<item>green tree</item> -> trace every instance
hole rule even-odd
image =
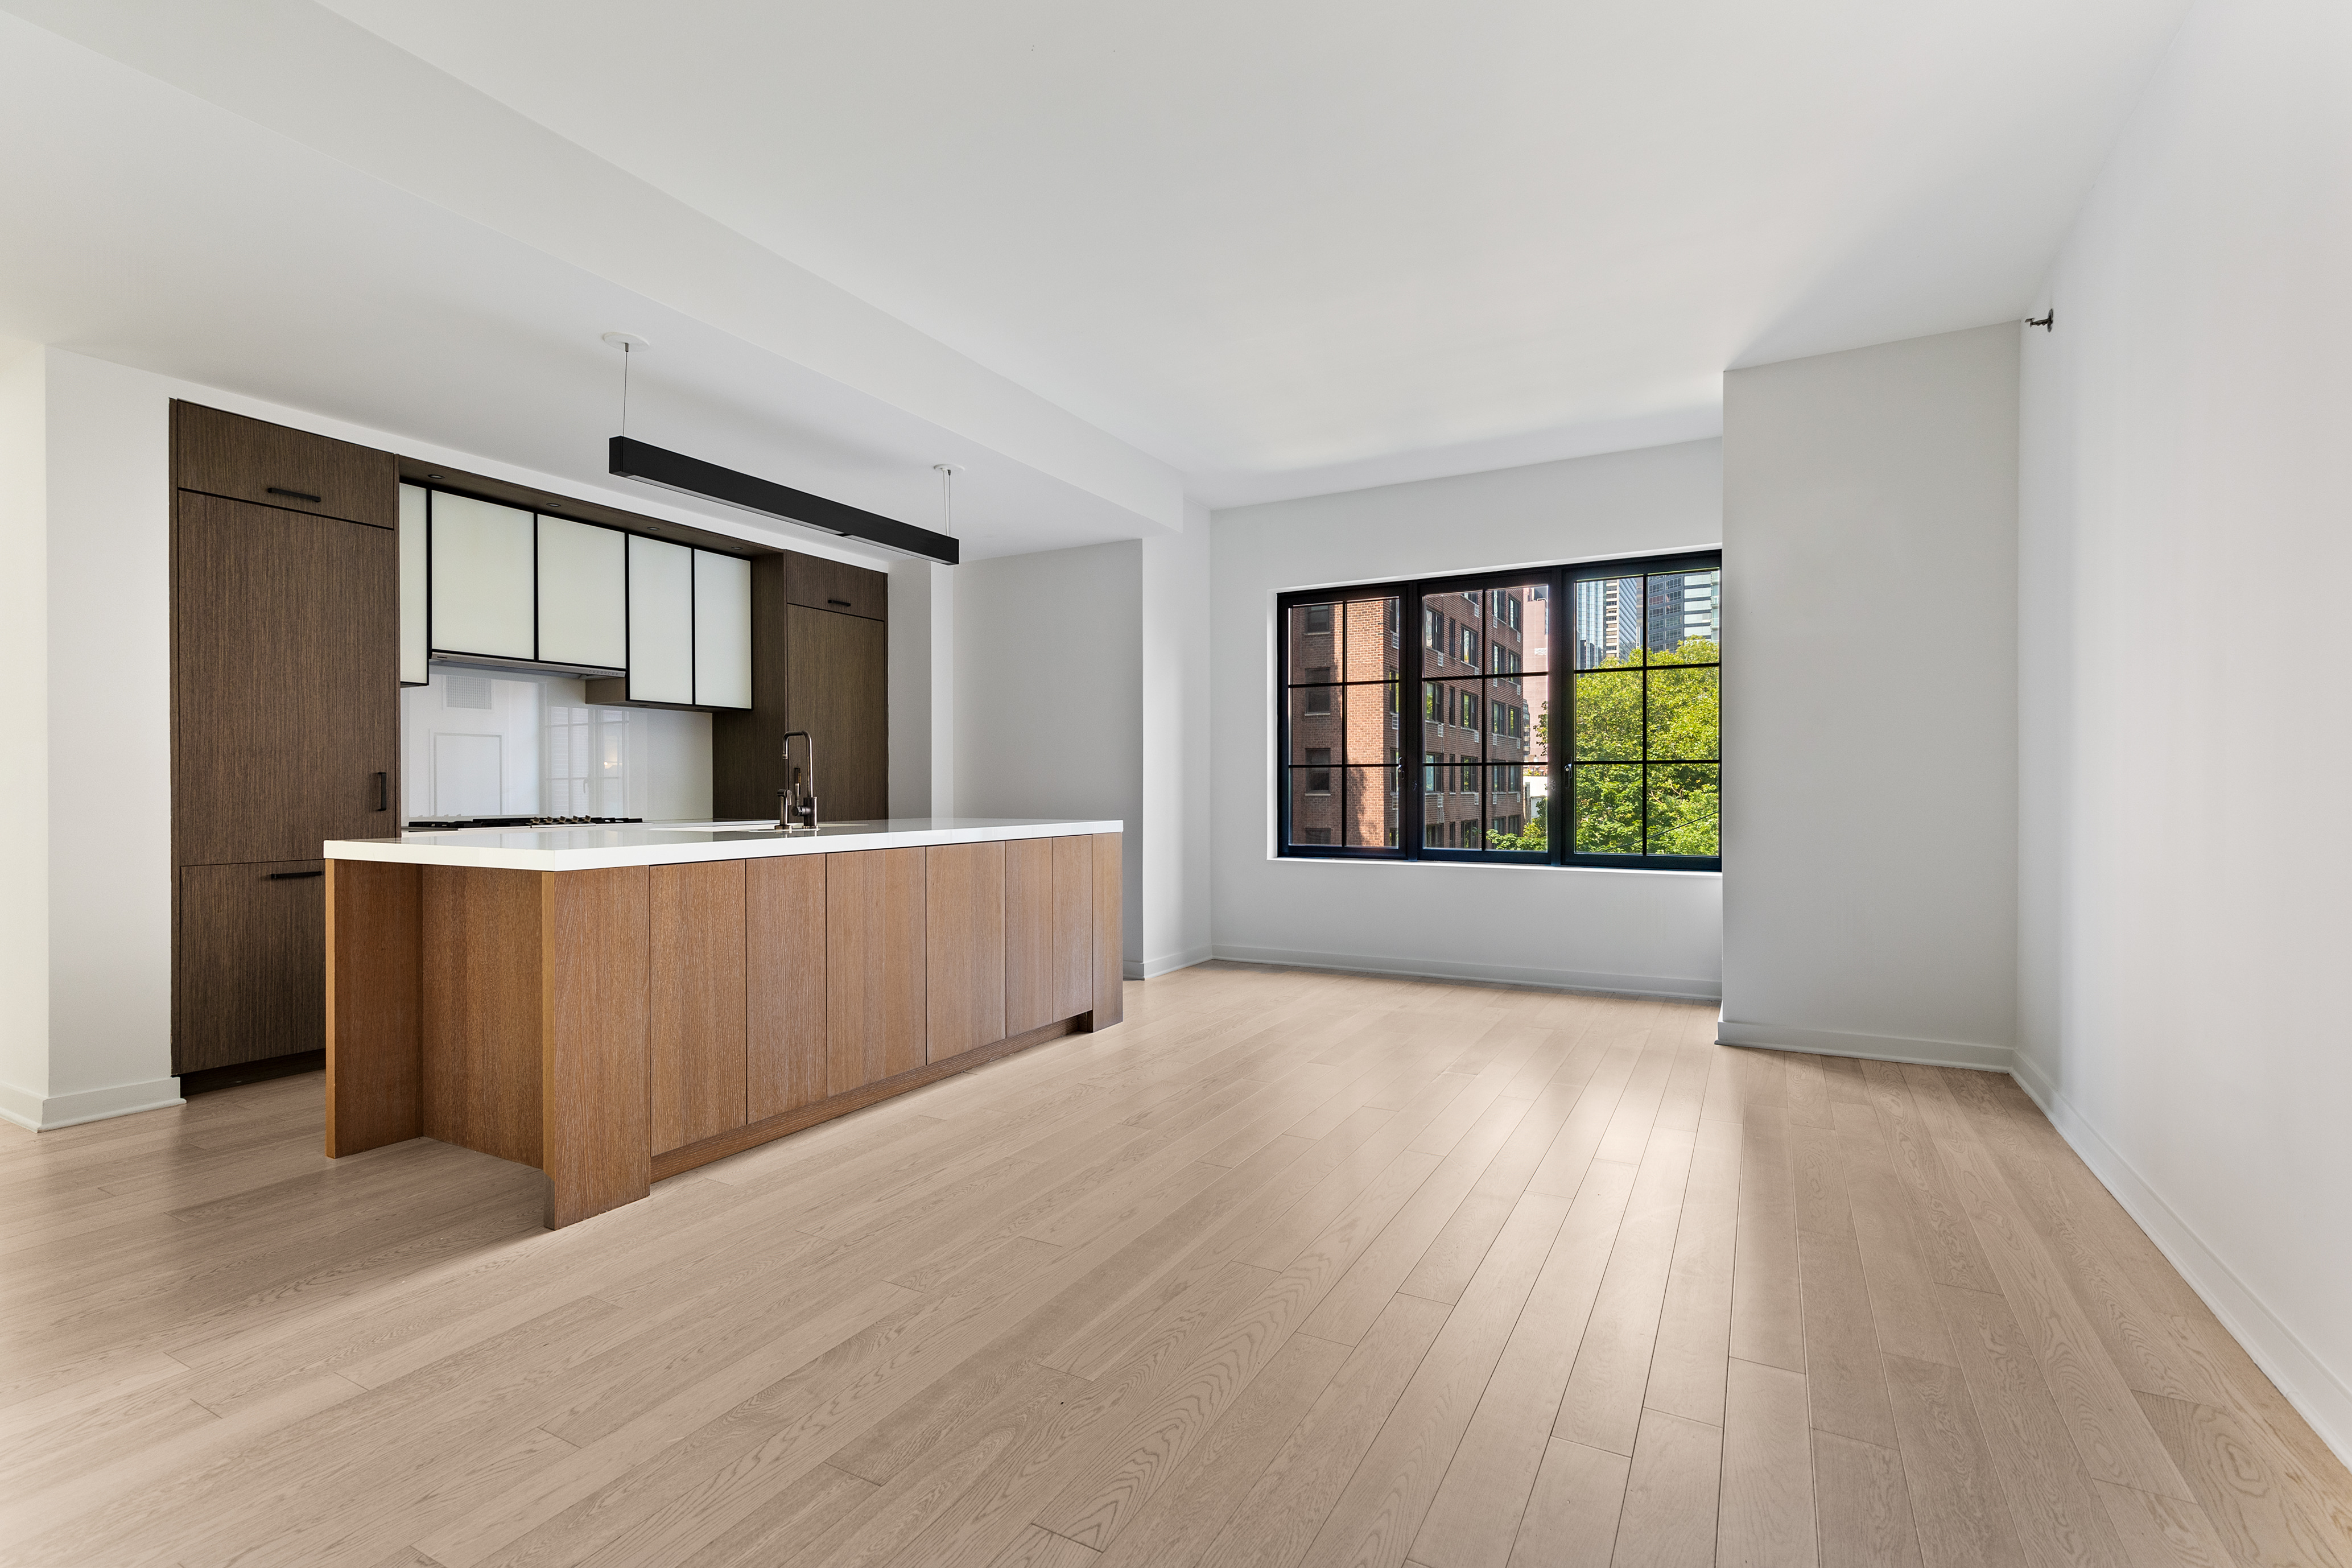
[[[1646,776],[1649,854],[1708,857],[1719,854],[1719,676],[1717,644],[1693,637],[1671,652],[1615,660],[1575,676],[1573,740],[1568,809],[1576,853],[1636,855],[1643,853],[1644,757],[1650,762]],[[1538,811],[1521,835],[1488,834],[1489,848],[1541,851],[1548,846],[1547,812]],[[1549,714],[1538,717],[1537,738],[1548,749],[1551,740]]]

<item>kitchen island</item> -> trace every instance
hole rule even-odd
[[[1050,1038],[1118,1023],[1121,1015],[1121,823],[974,819],[893,819],[787,834],[758,822],[469,830],[327,842],[327,1154],[337,1157],[424,1135],[538,1167],[549,1176],[547,1225],[557,1228],[646,1195],[653,1182]]]

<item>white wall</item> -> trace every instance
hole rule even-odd
[[[0,889],[0,931],[43,938],[47,961],[37,970],[36,944],[11,942],[0,975],[16,982],[0,993],[0,1115],[29,1126],[53,1126],[177,1100],[170,1068],[169,404],[174,396],[484,474],[709,528],[710,522],[643,492],[573,486],[505,462],[57,350],[38,349],[0,360],[0,440],[12,458],[0,488],[12,571],[0,574],[0,610],[9,610],[0,638],[20,683],[37,684],[45,721],[19,713],[4,800],[18,809],[0,868],[31,869]]]
[[[1721,970],[1719,878],[1712,874],[1276,858],[1274,854],[1274,595],[1291,588],[1709,546],[1721,539],[1720,444],[1706,441],[1225,510],[1214,515],[1213,573],[1213,946],[1219,957],[1706,997],[1717,994]]]
[[[1127,963],[1139,969],[1143,950],[1143,703],[1141,542],[1128,542],[972,562],[955,568],[952,636],[955,653],[954,797],[957,815],[977,818],[1021,816],[1119,820],[1125,823],[1123,938]]]
[[[48,883],[49,793],[47,760],[48,649],[47,646],[47,356],[33,345],[0,342],[0,661],[15,686],[16,721],[5,762],[0,763],[0,816],[11,828],[0,837],[0,1116],[37,1126],[49,1084]]]
[[[925,560],[894,560],[888,567],[888,814],[893,819],[954,816],[954,584],[958,569]]]
[[[2014,1038],[2016,943],[2016,564],[2018,326],[2014,322],[1730,373],[1726,378],[1724,1016],[1720,1037],[1727,1042],[2006,1068]]]
[[[2019,1074],[2071,1141],[2338,1453],[2352,1458],[2352,1265],[2342,1206],[2352,1184],[2352,1055],[2334,981],[2352,947],[2352,860],[2342,804],[2352,759],[2343,668],[2352,557],[2352,10],[2336,0],[2233,0],[2195,9],[2097,184],[2050,280],[2056,329],[2026,338],[2022,541],[2023,999]]]
[[[1139,969],[1132,978],[1151,978],[1212,957],[1212,556],[1213,518],[1207,508],[1192,502],[1181,535],[1149,537],[1141,544],[1143,901]]]

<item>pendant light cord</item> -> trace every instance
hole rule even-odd
[[[943,532],[952,538],[954,534],[954,513],[953,509],[955,465],[949,463],[934,464],[934,468],[941,474],[942,487]]]
[[[632,346],[625,342],[622,345],[624,355],[624,382],[621,404],[621,434],[625,437],[627,431],[630,357]]]

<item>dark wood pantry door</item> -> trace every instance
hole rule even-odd
[[[324,839],[384,837],[398,831],[399,648],[397,536],[391,530],[183,490],[177,516],[173,746],[174,849],[180,866],[315,859]]]
[[[184,1073],[319,1049],[325,1027],[320,847],[326,839],[386,837],[399,830],[398,538],[393,530],[184,490],[178,494],[174,535],[173,805],[176,937],[173,1071]]]

